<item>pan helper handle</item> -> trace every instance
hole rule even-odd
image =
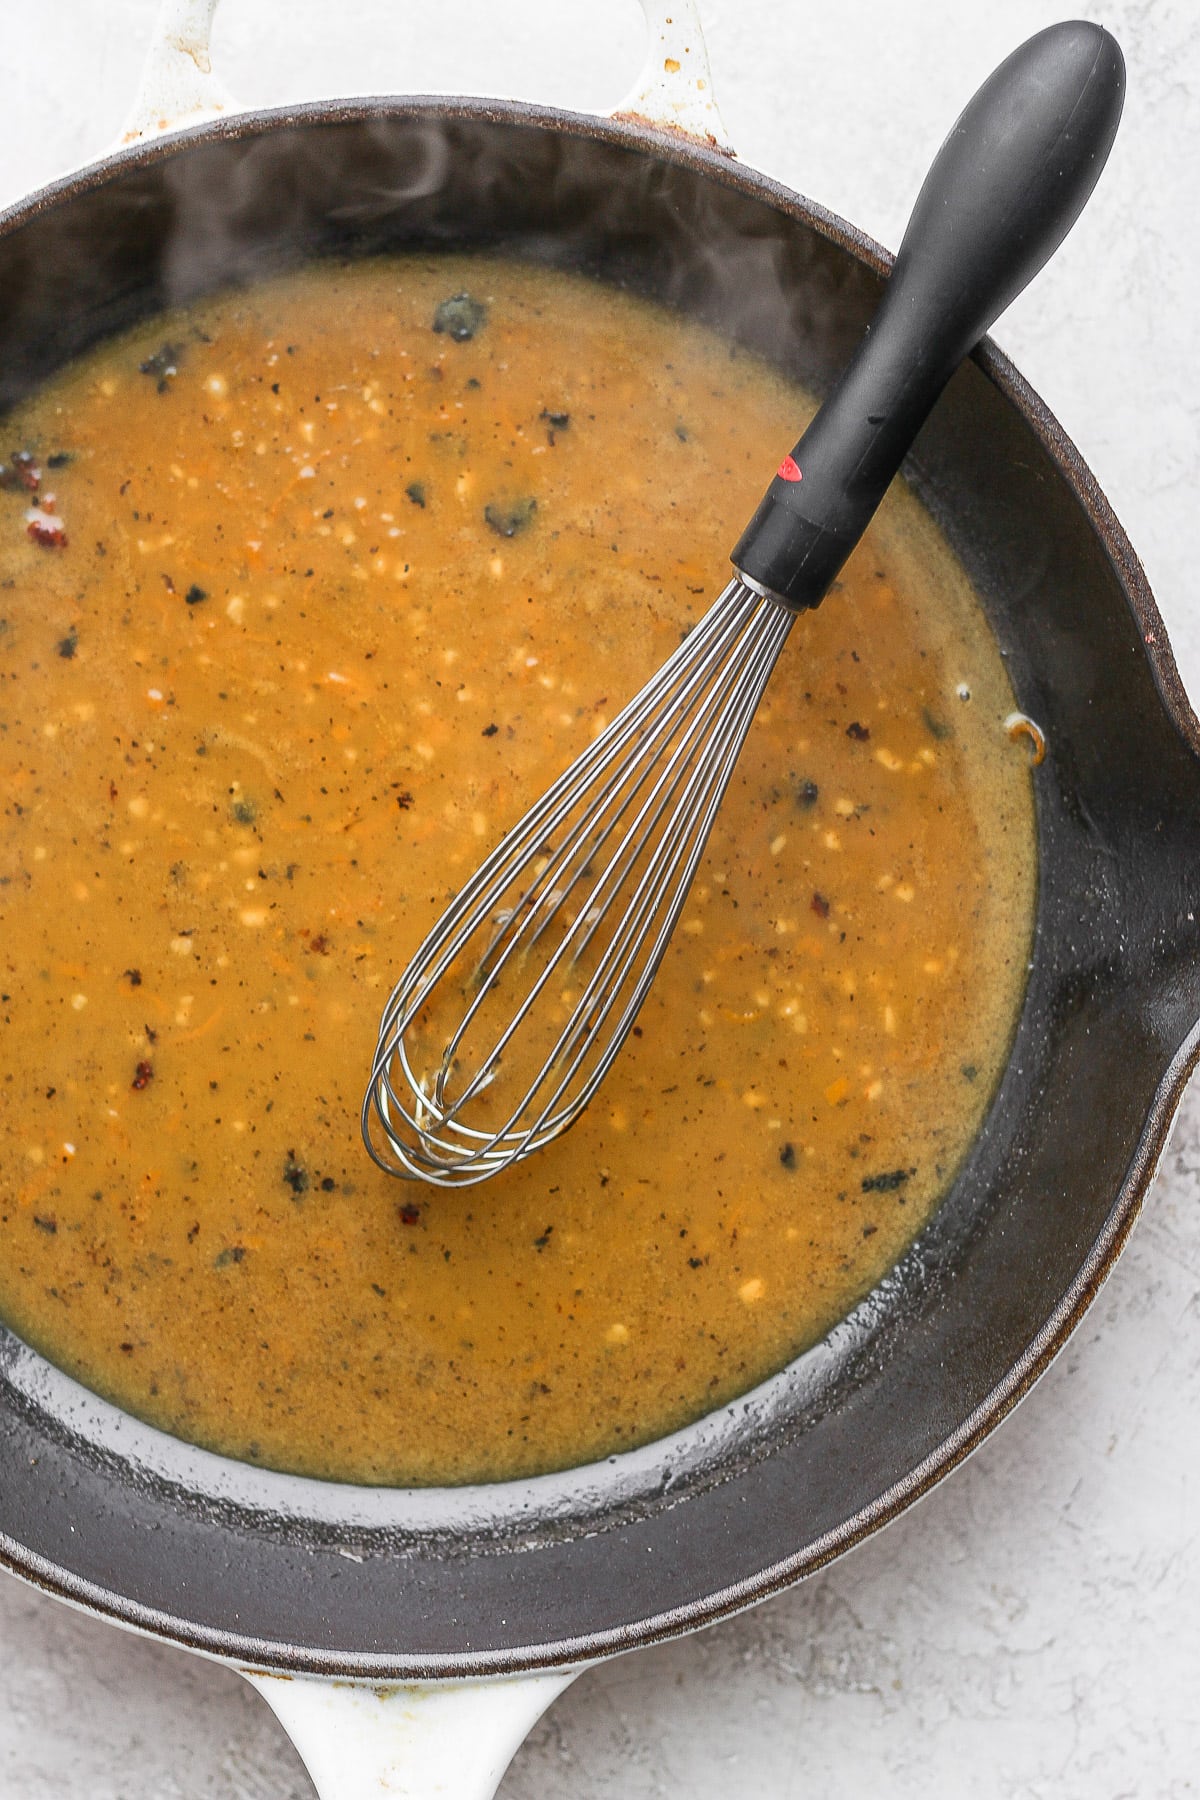
[[[872,516],[918,430],[959,363],[1056,250],[1081,212],[1104,167],[1120,120],[1125,86],[1124,60],[1115,40],[1096,24],[1067,21],[1036,34],[1004,61],[972,99],[947,138],[922,186],[878,312],[858,352],[773,480],[731,559],[749,585],[800,610],[818,605]]]

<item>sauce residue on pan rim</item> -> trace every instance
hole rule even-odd
[[[13,450],[0,473],[0,766],[6,805],[0,888],[6,966],[0,1160],[0,1315],[62,1368],[151,1423],[234,1457],[332,1479],[405,1485],[490,1480],[579,1464],[667,1433],[747,1390],[815,1341],[891,1268],[954,1178],[1001,1073],[1024,988],[1036,877],[1027,751],[1003,731],[1016,700],[963,572],[919,504],[898,485],[825,608],[797,624],[750,735],[678,932],[631,1041],[586,1118],[560,1143],[486,1188],[447,1195],[391,1182],[364,1158],[356,1119],[381,1004],[409,953],[486,849],[652,671],[725,581],[728,550],[811,403],[773,372],[690,321],[582,278],[494,260],[436,256],[306,270],[148,324],[73,366],[6,422]]]

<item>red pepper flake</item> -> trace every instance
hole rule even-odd
[[[67,547],[68,539],[62,521],[39,510],[32,513],[27,519],[26,527],[28,536],[42,548],[61,549]]]
[[[418,1224],[420,1217],[420,1207],[410,1202],[398,1205],[398,1212],[401,1223],[407,1226]]]
[[[152,1079],[154,1073],[152,1064],[146,1060],[142,1060],[137,1063],[134,1078],[131,1085],[134,1090],[140,1091],[147,1087]]]
[[[323,933],[311,938],[305,947],[310,952],[328,956],[331,945]]]
[[[18,450],[11,454],[10,462],[6,465],[0,465],[0,488],[15,491],[37,492],[41,477],[41,471],[32,453],[26,450]]]
[[[814,891],[811,902],[811,909],[819,917],[826,920],[829,916],[831,908],[829,900],[818,891]]]

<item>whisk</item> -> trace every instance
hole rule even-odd
[[[1095,25],[1071,21],[1037,33],[995,70],[958,119],[923,184],[879,309],[856,355],[777,474],[731,557],[736,576],[659,671],[497,846],[426,938],[386,1003],[361,1119],[365,1146],[384,1170],[448,1187],[480,1182],[560,1136],[586,1108],[630,1033],[675,927],[755,710],[797,614],[820,603],[870,519],[936,399],[957,365],[1063,240],[1095,185],[1114,139],[1124,96],[1124,62],[1114,38]]]

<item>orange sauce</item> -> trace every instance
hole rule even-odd
[[[898,486],[825,607],[797,623],[750,735],[675,939],[632,1039],[586,1117],[551,1149],[485,1187],[451,1194],[395,1182],[366,1159],[357,1119],[382,1004],[413,949],[485,851],[665,657],[727,579],[727,552],[811,404],[767,368],[678,316],[573,277],[492,261],[435,258],[313,269],[157,321],[71,367],[5,425],[11,455],[0,483],[0,912],[4,961],[0,1085],[0,1315],[87,1385],[162,1428],[234,1456],[337,1479],[401,1484],[493,1479],[577,1463],[662,1435],[752,1386],[826,1332],[894,1263],[950,1184],[995,1089],[1023,992],[1036,874],[1028,755],[1002,728],[1014,704],[999,654],[961,571],[919,504]]]

